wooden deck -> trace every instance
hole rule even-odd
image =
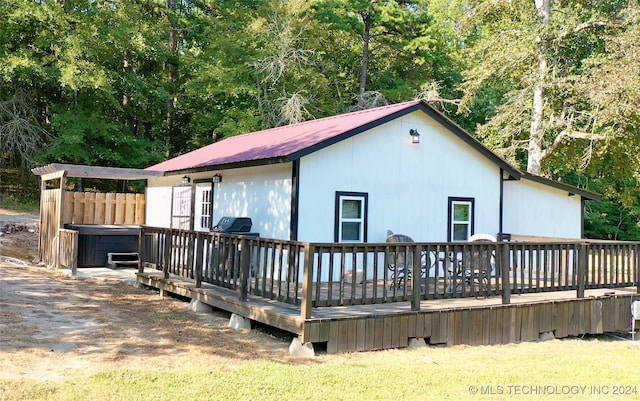
[[[360,244],[308,243],[220,233],[190,231],[142,226],[139,244],[141,262],[137,282],[171,293],[175,293],[292,333],[303,343],[325,348],[330,353],[374,350],[407,347],[412,339],[424,339],[427,344],[456,344],[486,345],[538,340],[541,334],[553,333],[556,338],[611,332],[629,332],[631,324],[630,307],[633,300],[640,299],[640,243],[584,240],[553,242],[443,243],[368,243]]]
[[[238,291],[207,283],[196,284],[195,280],[172,274],[167,279],[162,271],[147,270],[137,273],[137,283],[200,301],[204,303],[289,332],[301,338],[301,342],[326,347],[327,353],[353,352],[407,347],[411,338],[424,339],[427,344],[455,345],[459,344],[480,345],[503,344],[524,341],[536,341],[542,333],[553,333],[556,338],[593,334],[628,332],[630,328],[630,306],[632,301],[640,299],[636,287],[619,288],[587,289],[583,297],[576,298],[576,290],[517,294],[511,295],[509,304],[504,304],[500,295],[478,298],[449,298],[421,300],[417,311],[410,301],[376,303],[360,305],[313,307],[306,317],[300,306],[250,294],[243,294],[247,300],[242,301]]]

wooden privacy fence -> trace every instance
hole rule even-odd
[[[72,192],[66,191],[62,193],[64,197],[63,204],[63,222],[77,224],[135,224],[139,225],[145,223],[145,198],[144,194],[125,193],[105,193],[83,192]]]
[[[40,233],[39,256],[40,261],[47,265],[54,266],[69,257],[69,245],[62,246],[63,242],[61,230],[65,228],[65,224],[77,224],[140,225],[145,223],[145,195],[130,193],[110,193],[76,192],[64,191],[59,188],[41,190],[40,219]],[[77,240],[74,249],[77,259]]]
[[[197,288],[204,282],[236,290],[243,301],[250,294],[299,306],[303,318],[308,317],[312,307],[360,305],[410,301],[414,310],[419,310],[421,300],[451,298],[501,296],[504,304],[510,303],[510,294],[574,290],[579,298],[583,298],[585,289],[638,286],[640,262],[640,242],[598,242],[592,241],[527,243],[521,242],[463,243],[377,243],[355,244],[319,244],[277,240],[217,233],[188,231],[163,228],[143,227],[141,231],[141,273],[146,265],[162,271],[167,279],[172,274],[193,279]]]
[[[61,191],[58,189],[44,190],[41,199],[41,215],[50,216],[56,215],[59,208],[61,214],[60,219],[62,224],[145,224],[145,195],[130,193],[105,193]]]

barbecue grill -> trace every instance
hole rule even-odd
[[[251,218],[247,217],[231,217],[225,216],[220,219],[217,224],[213,227],[211,231],[216,232],[223,233],[244,235],[259,236],[259,234],[250,232],[252,227],[252,222]]]

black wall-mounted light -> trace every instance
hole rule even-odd
[[[190,184],[191,179],[190,178],[188,175],[186,175],[182,177],[182,184],[185,185]]]
[[[219,174],[215,174],[212,178],[212,183],[220,183],[222,180],[222,176]]]
[[[416,129],[410,129],[409,133],[410,133],[411,138],[411,142],[414,144],[416,144],[420,143],[420,135]]]

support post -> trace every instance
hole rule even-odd
[[[172,237],[172,229],[167,229],[163,231],[165,235],[164,252],[164,258],[162,266],[163,276],[165,279],[169,279],[169,266],[171,262]]]
[[[140,227],[138,242],[138,251],[139,257],[138,270],[139,274],[144,272],[144,262],[146,258],[145,245],[144,240],[145,236],[145,232],[144,225]]]
[[[310,318],[312,309],[313,276],[314,259],[315,247],[309,243],[304,243],[304,256],[303,277],[301,303],[301,319],[304,320]],[[306,342],[304,331],[303,333],[302,343]]]
[[[498,245],[499,247],[501,256],[498,259],[500,266],[500,270],[502,290],[502,304],[510,304],[511,287],[510,278],[510,265],[509,260],[510,254],[509,243],[502,242]]]
[[[195,238],[196,243],[195,258],[194,275],[195,287],[200,289],[202,281],[203,254],[204,249],[205,237],[204,233],[198,232]]]
[[[421,245],[415,245],[413,250],[412,277],[412,292],[411,311],[420,311],[421,286],[422,267],[421,256]]]
[[[78,257],[79,241],[79,231],[73,231],[71,242],[72,246],[70,253],[72,257],[71,263],[71,267],[72,277],[76,278],[77,276]]]
[[[634,258],[633,258],[635,273],[636,289],[636,293],[640,295],[640,257],[639,248],[638,244],[634,244],[633,250],[634,254]]]
[[[240,283],[239,292],[239,301],[247,301],[248,289],[249,278],[250,272],[250,241],[246,238],[242,238],[240,241],[240,275],[239,279]]]
[[[587,246],[583,241],[579,246],[579,252],[577,264],[577,298],[584,298],[585,294],[585,284],[587,269],[587,261],[588,259]]]

